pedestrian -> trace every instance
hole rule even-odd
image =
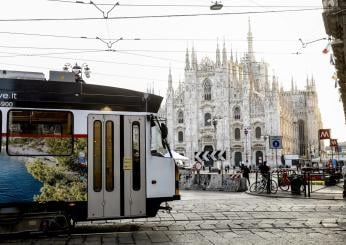
[[[250,187],[250,182],[249,178],[250,170],[247,166],[243,166],[243,178],[247,179],[249,185]]]
[[[264,161],[259,167],[259,169],[263,179],[267,180],[267,179],[269,176],[269,172],[270,168],[265,164],[268,162]]]

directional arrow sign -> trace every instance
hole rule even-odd
[[[204,161],[200,158],[200,154],[203,152],[195,152],[195,161],[202,162]]]
[[[212,153],[211,151],[210,158],[215,161],[219,159],[217,159],[217,153],[220,151],[213,151]]]
[[[202,158],[206,161],[210,161],[209,155],[209,151],[205,151],[203,154]]]
[[[219,151],[218,158],[218,159],[222,161],[226,160],[226,152],[224,149],[223,151]]]

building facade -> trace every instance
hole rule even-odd
[[[178,88],[174,89],[172,85],[172,75],[169,71],[166,101],[162,112],[167,119],[167,124],[169,131],[169,140],[172,149],[188,157],[193,165],[195,152],[203,151],[222,150],[226,151],[226,160],[223,165],[238,166],[242,163],[254,166],[265,160],[271,165],[281,164],[281,154],[298,154],[308,159],[318,154],[318,131],[322,126],[314,78],[307,78],[304,90],[298,90],[292,79],[292,88],[286,92],[279,84],[278,80],[274,75],[270,80],[268,72],[268,64],[262,61],[257,61],[253,51],[253,39],[250,23],[247,35],[248,47],[247,53],[238,60],[231,52],[228,58],[224,42],[221,51],[217,43],[215,61],[206,56],[198,62],[197,55],[193,46],[191,52],[187,49],[185,59],[185,74],[184,81],[180,83]],[[282,136],[282,149],[275,151],[269,148],[269,136]],[[206,165],[216,164],[209,161]]]

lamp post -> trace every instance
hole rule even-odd
[[[248,165],[248,151],[247,147],[248,149],[247,142],[247,137],[249,130],[246,126],[244,129],[245,139],[245,158],[246,156],[245,160],[246,158],[245,162],[246,160],[246,165]]]
[[[91,71],[87,64],[85,63],[82,64],[82,66],[78,66],[77,61],[73,67],[70,63],[66,63],[63,68],[63,71],[69,71],[70,67],[71,69],[71,70],[74,74],[76,82],[84,82],[84,80],[82,78],[82,72],[84,69],[84,74],[86,78],[90,78]]]
[[[223,5],[222,3],[221,5],[221,2],[216,1],[210,6],[210,10],[218,10],[222,9]]]
[[[218,120],[222,119],[220,118],[222,117],[213,117],[212,120],[212,124],[214,127],[214,145],[215,149],[214,149],[216,152],[217,148],[217,128]],[[223,187],[223,178],[224,180],[223,171],[223,161],[221,161],[221,182]]]
[[[266,144],[268,137],[269,136],[265,135],[263,137],[265,146],[264,151],[265,157],[264,155],[264,160],[266,163],[267,159],[267,142]]]

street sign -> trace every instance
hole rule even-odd
[[[202,159],[205,161],[209,161],[213,159],[210,159],[209,155],[210,151],[205,151],[202,156]]]
[[[338,146],[337,139],[330,139],[330,147],[337,147]]]
[[[319,140],[330,139],[330,129],[319,129]]]
[[[202,164],[200,162],[196,162],[195,166],[196,170],[200,170],[202,168]]]
[[[226,151],[224,150],[222,151],[220,151],[218,155],[218,159],[222,161],[225,161],[226,159]]]
[[[195,152],[195,161],[202,162],[203,162],[202,156],[204,152],[203,151],[201,152]]]
[[[282,149],[282,136],[269,136],[270,149]]]
[[[216,151],[204,151],[194,152],[195,161],[199,162],[208,161],[215,161],[219,160],[224,161],[226,160],[226,151],[224,150],[220,150]]]

